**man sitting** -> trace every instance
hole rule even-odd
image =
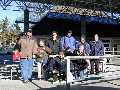
[[[78,79],[83,79],[84,77],[87,73],[85,75],[85,72],[89,64],[88,64],[87,60],[81,59],[77,60],[75,62],[75,68],[77,68],[75,75],[75,78]],[[86,55],[84,45],[82,43],[79,47],[78,52],[77,50],[77,55],[81,56],[85,56]]]

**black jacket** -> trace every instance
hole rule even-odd
[[[102,42],[103,41],[98,40],[100,41],[94,42],[96,43],[91,43],[91,54],[96,56],[100,56],[104,55],[104,46]]]
[[[53,55],[58,54],[59,54],[60,50],[60,40],[59,39],[55,40],[55,41],[50,38],[50,40],[49,38],[46,42],[46,46],[48,46],[51,50],[52,48],[52,53],[50,54],[55,54]]]

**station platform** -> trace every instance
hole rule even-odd
[[[120,90],[120,66],[118,65],[109,64],[108,66],[107,64],[106,72],[102,73],[101,73],[98,75],[88,75],[87,79],[86,79],[81,82],[79,82],[71,83],[70,90]],[[58,81],[52,83],[47,81],[41,80],[33,80],[32,82],[24,83],[20,80],[16,80],[2,79],[0,81],[0,90],[67,90],[66,83],[65,81],[60,82]]]

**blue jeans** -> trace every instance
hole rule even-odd
[[[42,66],[43,68],[48,62],[48,57],[46,55],[43,59]]]
[[[29,58],[27,59],[21,59],[20,63],[21,73],[22,79],[25,80],[31,79],[32,74],[33,62],[34,64],[34,59]]]
[[[85,77],[87,77],[88,72],[87,74],[87,69],[85,69],[79,72],[79,74],[81,79],[85,79]]]
[[[87,69],[82,70],[78,71],[79,72],[75,74],[75,78],[76,80],[80,79],[84,79],[88,76]]]

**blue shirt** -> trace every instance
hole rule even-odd
[[[76,40],[72,35],[71,37],[65,36],[66,37],[62,37],[61,40],[61,46],[62,50],[66,50],[72,52],[73,53],[76,47]]]

